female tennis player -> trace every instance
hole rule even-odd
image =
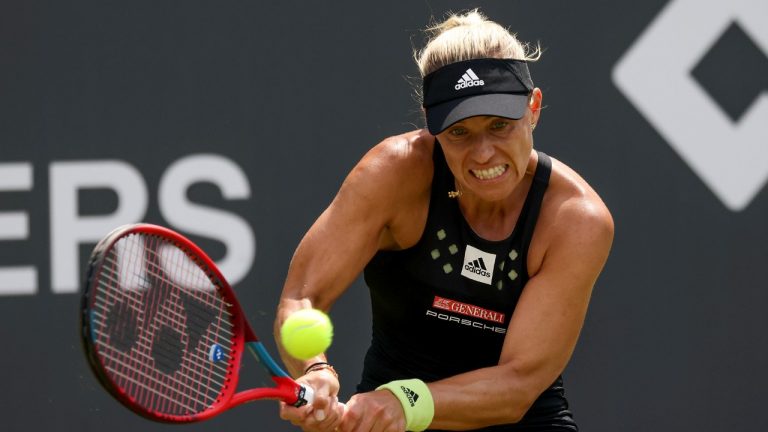
[[[476,10],[451,17],[429,30],[430,40],[416,56],[423,80],[423,104],[427,128],[391,137],[372,148],[349,174],[333,201],[312,226],[295,251],[279,305],[276,328],[296,309],[312,307],[328,311],[362,270],[370,292],[372,304],[372,339],[356,394],[343,406],[337,402],[339,380],[324,354],[303,362],[282,356],[292,375],[316,389],[313,407],[281,406],[281,416],[308,431],[419,431],[423,430],[578,431],[566,398],[561,374],[570,359],[584,321],[592,289],[608,257],[614,230],[611,214],[596,192],[572,168],[534,148],[534,131],[541,117],[542,91],[533,84],[527,65],[541,54]],[[355,325],[339,319],[338,325]]]

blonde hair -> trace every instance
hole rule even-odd
[[[476,9],[461,14],[452,14],[443,22],[432,26],[426,29],[429,39],[423,49],[414,52],[414,56],[422,77],[446,65],[461,61],[482,58],[501,58],[537,61],[542,53],[539,45],[533,49],[526,43],[520,42],[515,35],[497,23],[490,20]]]

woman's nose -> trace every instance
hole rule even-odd
[[[494,147],[490,140],[484,137],[480,136],[473,145],[471,155],[474,161],[481,164],[488,162],[492,157],[495,151]]]

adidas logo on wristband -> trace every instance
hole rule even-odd
[[[419,397],[419,395],[412,390],[404,386],[400,386],[401,390],[403,391],[411,406],[412,407],[414,407]]]

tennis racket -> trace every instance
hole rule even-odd
[[[152,420],[175,423],[202,421],[246,402],[262,399],[275,399],[299,407],[313,401],[313,389],[298,384],[273,360],[246,321],[233,291],[211,259],[191,241],[170,229],[150,224],[135,224],[118,227],[96,245],[88,265],[81,309],[82,340],[87,359],[98,380],[117,400],[135,412]],[[236,391],[242,355],[246,347],[270,374],[276,386]]]

